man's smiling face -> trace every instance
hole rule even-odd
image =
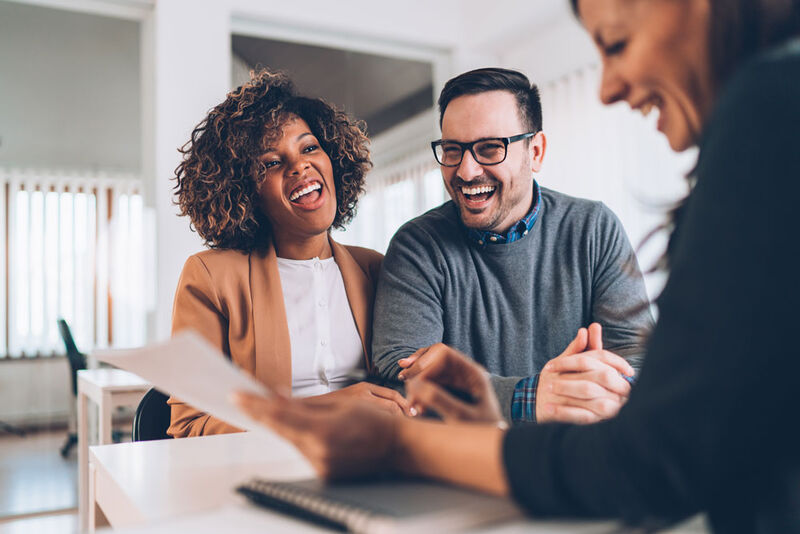
[[[483,231],[489,230],[500,234],[504,233],[530,210],[532,199],[532,173],[539,170],[544,150],[544,136],[539,132],[535,137],[508,145],[506,159],[498,165],[480,165],[469,151],[465,151],[460,165],[453,167],[441,167],[445,187],[459,209],[460,216],[465,226]],[[471,142],[479,139],[497,137],[510,137],[527,132],[527,128],[521,119],[514,95],[507,91],[500,90],[460,96],[449,102],[442,118],[442,139],[463,142]]]

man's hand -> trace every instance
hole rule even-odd
[[[410,403],[399,393],[392,389],[365,382],[360,382],[350,386],[322,395],[307,398],[308,404],[312,405],[317,402],[324,404],[331,399],[353,399],[361,402],[368,403],[388,413],[396,415],[410,415]]]
[[[538,422],[558,421],[583,424],[592,423],[615,416],[621,407],[627,400],[630,390],[630,384],[621,375],[634,376],[634,370],[622,357],[602,349],[602,327],[597,323],[592,323],[588,329],[581,328],[574,339],[562,354],[548,362],[540,372],[536,397],[536,418]]]
[[[485,369],[455,349],[444,344],[440,343],[419,350],[400,364],[407,368],[399,374],[400,378],[406,380],[406,395],[413,409],[419,413],[429,409],[435,410],[446,420],[501,423],[503,420],[499,405]],[[468,394],[474,402],[466,402],[453,395],[453,390]]]

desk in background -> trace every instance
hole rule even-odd
[[[82,532],[88,528],[88,496],[89,462],[88,401],[92,400],[98,407],[98,430],[97,443],[108,444],[112,442],[112,415],[116,407],[125,406],[136,407],[151,385],[133,373],[117,369],[99,368],[77,371],[78,384],[77,399],[78,431],[79,527]]]

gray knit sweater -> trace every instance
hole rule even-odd
[[[579,199],[543,188],[539,216],[528,235],[512,243],[478,246],[469,240],[452,200],[404,224],[393,237],[383,263],[375,303],[373,341],[373,359],[381,375],[393,377],[401,370],[395,362],[422,347],[443,341],[470,356],[490,370],[499,400],[508,418],[514,387],[522,377],[536,375],[546,362],[562,352],[580,328],[597,321],[603,326],[603,347],[625,357],[638,368],[638,357],[643,351],[643,336],[652,326],[645,288],[632,248],[617,217],[603,203]]]

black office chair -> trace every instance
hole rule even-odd
[[[64,343],[71,371],[71,382],[73,395],[77,396],[77,371],[86,369],[87,363],[86,356],[78,350],[68,325],[62,317],[57,320],[60,334]]]
[[[145,395],[140,402],[135,413],[132,428],[132,441],[146,441],[172,438],[167,433],[171,417],[171,408],[167,403],[169,396],[152,387]]]
[[[86,356],[78,350],[69,327],[63,318],[59,318],[57,321],[60,334],[65,345],[66,353],[70,368],[70,374],[73,398],[72,406],[70,412],[70,428],[68,431],[68,435],[60,451],[61,456],[65,458],[69,455],[70,450],[74,447],[77,442],[77,435],[75,428],[77,393],[77,371],[86,369],[87,365]]]

